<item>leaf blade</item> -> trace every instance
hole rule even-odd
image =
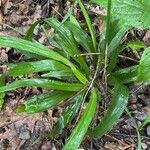
[[[70,61],[56,52],[55,52],[51,49],[48,48],[44,46],[39,43],[35,43],[28,41],[13,37],[0,36],[0,45],[6,47],[10,47],[14,48],[19,49],[20,52],[28,52],[32,54],[34,54],[48,58],[58,61],[59,61],[70,67],[77,78],[84,84],[86,84],[88,82],[85,76],[78,70],[77,69]]]
[[[73,35],[74,35],[75,39],[81,46],[87,50],[87,52],[90,52],[88,53],[93,52],[94,52],[93,49],[94,51],[93,43],[92,45],[92,40],[86,32],[79,27],[74,24],[74,23],[68,21],[66,22],[65,23],[66,27],[71,31],[72,31]]]
[[[96,40],[96,34],[92,25],[91,21],[87,12],[84,6],[81,1],[82,0],[77,0],[81,9],[82,12],[84,16],[88,27],[90,32],[93,43],[94,48],[94,52],[96,52],[97,45]]]
[[[73,95],[75,93],[71,92],[66,92],[59,91],[55,91],[45,94],[43,94],[29,98],[21,104],[24,105],[24,112],[29,113],[35,113],[44,111],[50,108],[54,107],[60,103],[61,102],[67,99]]]
[[[11,70],[8,71],[8,75],[12,76],[16,76],[23,75],[36,72],[48,71],[53,70],[53,71],[56,70],[69,70],[69,68],[61,63],[57,61],[53,60],[42,60],[38,61],[28,62],[23,62],[15,64],[15,66],[9,69]]]
[[[19,80],[15,81],[10,84],[7,84],[7,85],[0,88],[0,92],[5,92],[16,89],[17,88],[19,88],[29,86],[33,86],[49,89],[59,90],[66,91],[76,91],[80,90],[83,86],[82,84],[76,83],[67,83],[53,80],[43,79],[22,79],[24,80]]]
[[[47,18],[49,19],[45,19],[45,22],[49,25],[53,27],[55,30],[56,28],[57,36],[57,43],[58,41],[60,46],[61,44],[61,46],[68,56],[70,56],[78,63],[79,63],[81,68],[87,72],[85,73],[89,73],[89,69],[85,61],[82,57],[74,57],[74,55],[79,54],[80,54],[80,52],[78,48],[78,46],[72,34],[68,28],[63,24],[57,20],[53,18]]]
[[[93,88],[91,92],[91,95],[90,100],[80,120],[75,128],[68,139],[66,144],[63,149],[64,150],[76,150],[80,144],[82,140],[88,129],[88,127],[94,115],[96,110],[97,98],[96,89]]]
[[[123,112],[127,104],[128,100],[129,93],[128,89],[124,85],[117,83],[114,89],[114,92],[111,104],[110,105],[107,110],[107,111],[102,119],[102,121],[93,129],[89,130],[88,135],[92,136],[93,137],[101,137],[109,131],[117,121]]]
[[[74,118],[80,107],[83,99],[84,98],[84,94],[83,93],[81,94],[76,97],[75,97],[73,101],[75,101],[75,102],[66,108],[65,109],[62,114],[60,118],[59,118],[57,122],[54,126],[54,127],[50,133],[50,137],[53,137],[61,131],[59,130],[62,130],[68,123],[72,121],[73,117]]]
[[[121,84],[122,83],[127,83],[136,82],[137,81],[138,69],[138,65],[134,66],[133,66],[122,69],[119,70],[110,74],[109,79],[111,83],[112,81],[115,85],[116,80],[119,80]],[[113,79],[114,78],[116,79]]]

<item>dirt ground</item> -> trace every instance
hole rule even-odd
[[[16,114],[15,110],[20,102],[22,101],[30,95],[36,94],[41,92],[36,88],[24,88],[8,93],[5,98],[5,103],[3,107],[0,112],[0,150],[61,150],[64,143],[66,139],[70,132],[69,127],[62,132],[59,136],[52,140],[48,140],[45,136],[44,140],[40,141],[37,140],[39,136],[51,130],[63,108],[59,107],[54,110],[49,110],[46,112],[32,115],[22,114]],[[83,140],[80,150],[132,150],[136,148],[137,144],[137,134],[135,128],[135,124],[141,124],[145,119],[150,112],[150,85],[133,85],[129,85],[130,89],[130,97],[129,101],[128,108],[132,114],[132,118],[124,114],[117,124],[110,133],[101,139],[92,139],[88,137]],[[22,37],[32,23],[38,19],[52,16],[61,20],[66,13],[72,2],[73,1],[61,0],[0,0],[0,35]],[[17,62],[22,59],[22,55],[18,53],[13,49],[7,48],[0,48],[0,74],[6,73],[7,67],[7,63]],[[126,34],[125,40],[139,39],[145,42],[146,45],[150,45],[150,30],[133,30]],[[141,131],[142,148],[146,150],[150,150],[150,123]],[[102,14],[106,12],[92,5],[86,5],[92,17],[95,16],[92,14]],[[38,41],[44,44],[46,40],[42,33],[40,31],[40,27],[36,27],[34,34]],[[101,21],[94,18],[94,24],[99,31],[103,25]],[[73,10],[75,14],[78,15],[77,10]],[[124,64],[127,61],[123,59],[121,60]],[[133,57],[138,57],[135,53]],[[11,79],[8,79],[8,83]]]

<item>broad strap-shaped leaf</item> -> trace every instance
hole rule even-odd
[[[150,14],[149,16],[150,1],[148,0],[112,0],[112,8],[113,16],[114,16],[119,19],[123,21],[124,21],[125,24],[133,27],[142,28],[150,28]],[[91,0],[92,3],[95,3],[102,6],[107,7],[107,1],[105,0]]]
[[[138,81],[141,82],[146,82],[150,81],[150,47],[146,48],[145,49],[143,55],[142,55],[138,69]]]
[[[61,63],[57,61],[53,60],[39,60],[41,61],[27,62],[23,62],[16,64],[14,64],[14,67],[10,68],[9,72],[8,70],[8,75],[15,76],[23,75],[35,72],[51,71],[53,71],[58,70],[56,71],[69,70],[71,73],[71,69],[68,68],[68,67]]]
[[[120,83],[131,83],[137,81],[138,71],[138,66],[133,66],[129,67],[122,69],[119,70],[110,74],[108,78],[111,85],[112,83],[115,84],[115,83],[118,79]]]
[[[120,46],[121,42],[122,39],[128,29],[128,27],[124,27],[118,31],[111,41],[108,47],[108,57],[109,61],[108,70],[111,71],[115,68],[117,62],[118,56],[119,55],[122,50],[123,52],[123,48]]]
[[[16,48],[17,50],[18,48],[20,52],[28,52],[32,54],[34,54],[48,58],[59,61],[70,67],[75,75],[82,83],[86,84],[87,82],[87,80],[85,76],[78,70],[76,68],[70,61],[56,52],[55,52],[51,49],[48,48],[44,46],[39,43],[35,43],[28,41],[13,37],[0,36],[0,46]]]
[[[41,75],[43,77],[51,77],[63,79],[69,79],[70,78],[71,79],[72,78],[73,80],[74,76],[71,70],[67,69],[63,70],[53,70],[48,72]]]
[[[111,128],[115,125],[122,114],[127,104],[128,100],[129,92],[126,86],[123,85],[119,83],[116,83],[114,88],[112,100],[107,110],[107,111],[102,119],[98,125],[94,128],[90,130],[89,129],[88,135],[92,136],[93,137],[101,137],[107,133],[107,132],[111,130]]]
[[[2,106],[3,106],[5,93],[4,92],[0,92],[0,110]],[[5,76],[0,74],[0,88],[5,85]]]
[[[84,16],[88,27],[90,32],[93,43],[94,48],[94,52],[96,52],[97,47],[96,36],[96,32],[95,32],[93,27],[89,16],[87,11],[81,1],[82,0],[77,0],[77,2],[78,2],[82,12]]]
[[[54,107],[60,103],[61,102],[71,97],[74,93],[72,92],[57,91],[53,91],[53,92],[48,93],[35,96],[34,96],[30,98],[29,98],[21,104],[20,108],[18,108],[17,112],[19,112],[19,109],[22,108],[21,111],[22,112],[31,113],[35,113],[44,111],[50,108]]]
[[[79,83],[67,83],[59,81],[44,79],[24,79],[22,80],[17,80],[11,83],[1,87],[0,90],[1,94],[3,92],[11,91],[9,90],[15,90],[13,89],[29,86],[34,86],[43,88],[56,90],[69,91],[77,91],[81,90],[82,87],[83,89],[83,85]]]
[[[74,57],[74,55],[79,54],[80,54],[80,51],[78,49],[78,45],[75,40],[72,34],[68,28],[63,24],[57,20],[53,18],[49,18],[45,20],[46,23],[55,29],[56,29],[57,35],[55,38],[57,38],[57,43],[61,46],[68,56],[71,56],[75,61],[79,63],[81,68],[87,72],[85,73],[89,73],[89,69],[83,57]]]
[[[55,29],[56,29],[56,30],[61,37],[61,38],[65,38],[63,40],[65,41],[66,39],[66,46],[68,43],[68,48],[70,45],[70,49],[67,49],[67,51],[69,54],[70,55],[74,55],[79,53],[77,46],[77,44],[74,39],[70,31],[60,22],[54,18],[49,18],[45,20],[49,25]]]
[[[74,23],[67,21],[66,20],[65,25],[73,34],[75,39],[86,51],[90,53],[94,52],[94,48],[92,42],[92,40],[88,34],[83,30],[79,27],[74,24]]]
[[[66,125],[72,121],[72,120],[76,115],[79,110],[80,107],[84,97],[84,93],[83,92],[77,96],[73,99],[73,103],[69,106],[64,109],[61,116],[60,117],[54,126],[54,127],[49,134],[50,137],[55,137]]]
[[[96,91],[97,92],[95,88],[94,87],[91,91],[90,101],[89,102],[86,107],[86,109],[84,111],[82,116],[81,117],[81,118],[75,128],[72,132],[70,136],[67,141],[66,145],[64,146],[63,150],[77,150],[77,149],[82,141],[85,135],[92,120],[92,119],[94,116],[96,110],[97,100],[97,95]]]

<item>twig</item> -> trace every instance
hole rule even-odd
[[[122,141],[111,135],[106,135],[106,137],[108,137],[115,141],[116,141],[121,144],[125,146],[126,146],[126,144],[122,142]]]
[[[87,56],[92,55],[100,55],[100,53],[84,53],[82,54],[74,55],[74,57],[76,57]]]
[[[63,17],[53,6],[52,8],[62,19]]]
[[[116,133],[111,133],[111,135],[115,136],[119,136],[125,138],[129,137],[133,138],[137,138],[137,135],[135,135],[131,134],[133,135],[129,134],[119,133],[114,132]],[[145,136],[141,136],[141,138],[150,140],[150,137]]]
[[[117,55],[121,58],[122,58],[130,60],[136,62],[140,62],[136,60],[126,56],[121,55]]]
[[[111,8],[112,0],[108,0],[107,9],[107,13],[106,28],[106,33],[105,48],[105,58],[104,63],[105,61],[104,66],[104,77],[105,87],[105,91],[107,91],[107,73],[108,59],[108,53],[109,39],[109,35],[111,31],[110,30],[110,26],[111,12]]]
[[[91,81],[89,86],[85,94],[81,105],[81,110],[80,108],[79,114],[76,120],[75,124],[76,124],[78,120],[81,115],[81,111],[83,107],[83,105],[88,94],[92,87],[93,87],[95,79],[96,79],[99,68],[100,60],[100,56],[99,54],[97,65],[96,70],[93,77],[92,81]]]

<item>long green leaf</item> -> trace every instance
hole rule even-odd
[[[64,79],[68,79],[69,76],[70,80],[72,78],[74,78],[74,76],[71,70],[67,69],[65,70],[58,70],[50,71],[47,73],[42,74],[41,76],[44,77],[52,77],[57,78]],[[66,77],[67,78],[65,78],[65,77]]]
[[[75,75],[82,83],[86,84],[87,82],[87,80],[85,76],[78,70],[76,68],[71,62],[56,52],[55,52],[52,50],[44,46],[39,43],[35,43],[28,41],[13,37],[10,37],[0,36],[0,46],[11,47],[18,49],[19,49],[20,52],[28,52],[32,54],[34,54],[48,58],[59,61],[70,67]]]
[[[74,23],[67,21],[66,23],[65,21],[65,25],[73,34],[75,39],[86,51],[90,53],[94,52],[94,48],[92,42],[92,40],[88,34],[83,30],[79,27],[74,24]]]
[[[77,0],[81,9],[82,12],[84,16],[88,27],[90,32],[93,43],[94,49],[96,53],[97,44],[96,41],[96,34],[93,27],[89,16],[86,9],[85,8],[81,1],[82,0]]]
[[[76,83],[67,83],[53,80],[43,79],[22,79],[24,80],[19,80],[15,81],[10,84],[5,85],[7,86],[3,86],[0,88],[0,92],[4,92],[16,89],[17,88],[29,86],[34,86],[44,88],[57,90],[68,91],[79,91],[83,86],[82,84]]]
[[[56,71],[63,70],[69,70],[69,68],[63,64],[57,61],[53,60],[39,60],[41,61],[27,62],[22,62],[14,65],[14,67],[10,68],[9,72],[8,70],[8,75],[15,76],[23,75],[35,72],[49,71],[51,70],[53,71],[58,70]]]
[[[108,47],[108,57],[109,61],[108,70],[111,71],[115,68],[118,58],[119,53],[123,51],[123,50],[120,45],[121,43],[121,41],[123,37],[128,29],[128,27],[124,27],[118,31],[111,41]]]
[[[75,128],[72,132],[70,136],[67,141],[66,145],[64,146],[63,150],[77,150],[77,149],[82,141],[88,129],[90,122],[91,124],[92,119],[94,116],[96,109],[97,99],[97,95],[96,90],[94,87],[91,92],[90,100],[87,106],[86,107],[85,111],[84,111],[82,116],[80,120]]]
[[[88,135],[92,136],[93,137],[101,137],[107,133],[114,125],[114,123],[115,125],[122,114],[127,104],[128,100],[129,92],[126,86],[123,85],[119,83],[116,83],[115,87],[114,88],[112,101],[107,110],[107,111],[99,124],[94,128],[90,130],[89,129]]]
[[[118,80],[122,83],[131,83],[137,81],[138,67],[139,66],[132,66],[130,67],[129,67],[122,69],[119,70],[110,74],[109,79],[111,83],[112,81],[114,85],[117,79]]]
[[[71,92],[54,91],[46,94],[43,94],[35,96],[32,97],[28,99],[21,104],[22,110],[22,112],[33,113],[41,112],[53,107],[54,107],[60,103],[61,102],[71,97],[71,96],[75,93]]]
[[[73,56],[80,53],[79,49],[78,51],[78,46],[72,34],[66,26],[57,20],[53,18],[49,18],[45,20],[46,23],[51,26],[55,29],[56,29],[57,33],[57,37],[54,38],[57,38],[57,44],[59,41],[59,46],[60,44],[62,48],[63,48],[67,55],[72,57],[75,61],[79,63],[81,68],[86,71],[87,74],[89,74],[89,69],[83,57],[79,57],[77,58]]]
[[[81,105],[82,101],[84,97],[84,94],[83,93],[79,95],[73,99],[74,102],[69,106],[66,108],[64,110],[62,114],[55,125],[51,132],[49,133],[50,135],[50,137],[54,137],[56,135],[69,123],[70,123],[77,113]]]

